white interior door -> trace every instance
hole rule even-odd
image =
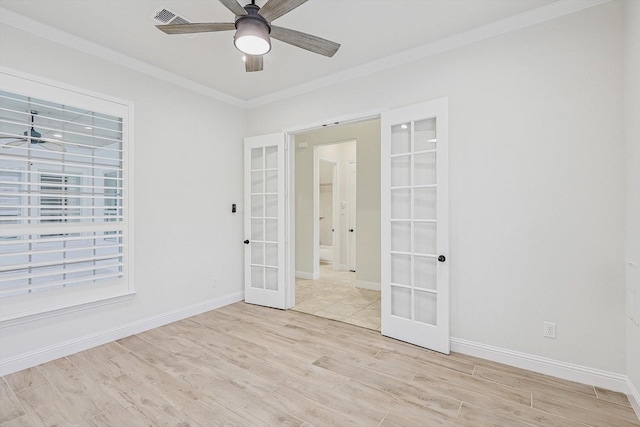
[[[286,272],[285,241],[285,139],[284,134],[280,133],[262,136],[245,138],[244,143],[245,221],[244,225],[245,245],[245,302],[283,309],[286,309],[286,281],[288,276]]]
[[[448,354],[450,350],[449,321],[448,198],[448,124],[447,120],[448,102],[445,98],[438,100],[389,111],[382,113],[381,168],[381,251],[381,310],[382,334]]]
[[[349,162],[347,167],[348,179],[348,239],[348,270],[355,272],[356,270],[356,235],[357,231],[356,224],[356,214],[357,210],[356,199],[356,183],[357,177],[356,162]]]

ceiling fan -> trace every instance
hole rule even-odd
[[[268,0],[261,9],[253,0],[243,7],[235,0],[218,0],[226,7],[236,15],[234,23],[196,23],[157,25],[160,30],[168,34],[181,34],[224,31],[236,30],[234,41],[235,47],[246,55],[245,66],[247,72],[261,71],[263,67],[263,55],[269,52],[271,48],[270,37],[306,50],[329,57],[333,56],[339,48],[340,44],[309,34],[272,25],[271,22],[301,5],[309,0]]]
[[[58,142],[44,139],[42,139],[42,134],[34,129],[34,118],[39,112],[35,110],[30,110],[31,128],[23,133],[24,137],[20,138],[13,136],[0,136],[0,139],[13,139],[13,140],[2,145],[2,147],[9,148],[23,145],[30,141],[32,144],[36,144],[51,151],[64,152],[66,151],[65,147]]]

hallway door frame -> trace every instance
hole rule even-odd
[[[295,292],[296,270],[295,255],[296,251],[295,240],[296,215],[295,206],[295,136],[298,134],[326,127],[328,123],[337,125],[341,125],[370,120],[379,119],[384,109],[350,114],[329,118],[323,121],[289,128],[284,130],[287,158],[286,195],[292,195],[287,199],[289,204],[285,207],[286,213],[285,235],[287,243],[285,255],[289,263],[289,278],[288,282],[290,285],[287,290],[286,301],[286,308],[289,309],[295,306]]]

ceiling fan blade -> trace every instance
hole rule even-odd
[[[157,25],[156,27],[167,34],[185,34],[194,33],[213,32],[222,31],[235,30],[235,23],[188,23],[186,24],[179,24]]]
[[[247,14],[246,10],[235,0],[219,0],[221,4],[222,4],[233,13],[237,16],[241,16]]]
[[[337,43],[309,34],[285,28],[274,26],[272,24],[270,36],[281,41],[315,53],[330,57],[331,57],[337,52],[341,45]]]
[[[246,71],[247,72],[251,72],[262,71],[263,69],[263,56],[261,55],[246,55],[245,67]]]
[[[66,148],[61,144],[56,142],[42,142],[38,144],[46,149],[47,149],[51,151],[62,152],[66,152]]]
[[[24,144],[28,141],[25,139],[16,139],[18,140],[11,141],[4,144],[2,144],[2,147],[8,148],[11,147],[16,147]],[[12,138],[10,137],[0,137],[1,138]]]
[[[259,13],[269,22],[270,22],[278,18],[296,8],[304,3],[309,0],[268,0],[266,4],[260,9]]]

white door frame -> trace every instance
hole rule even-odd
[[[290,128],[284,130],[286,152],[286,170],[285,183],[286,187],[285,191],[287,202],[285,220],[285,240],[287,243],[285,247],[285,256],[288,262],[288,283],[286,299],[286,308],[289,309],[295,306],[295,254],[296,250],[295,245],[295,164],[295,135],[304,132],[322,128],[327,126],[327,123],[336,124],[345,124],[381,118],[381,113],[388,109],[378,109],[378,110],[362,112],[344,115],[326,119],[322,121],[294,127]]]
[[[357,212],[357,205],[356,201],[357,193],[357,177],[355,182],[353,182],[353,177],[351,173],[351,167],[355,167],[357,172],[357,161],[349,161],[347,164],[347,191],[348,197],[347,228],[346,226],[347,234],[347,270],[356,272],[357,268],[357,247],[356,243],[357,229],[357,222],[355,226],[353,224],[355,220]],[[356,194],[352,194],[353,190]]]

